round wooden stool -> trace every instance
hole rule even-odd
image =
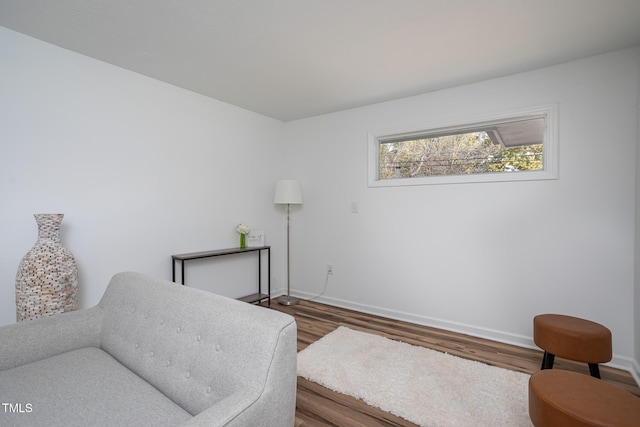
[[[537,427],[551,427],[555,426],[572,427],[596,426],[601,427],[638,427],[640,423],[640,398],[614,385],[587,375],[557,369],[540,371],[532,375],[529,381],[529,413],[532,423]]]
[[[600,379],[599,368],[598,364],[610,361],[612,357],[612,342],[611,333],[609,329],[595,322],[575,317],[556,314],[542,314],[534,317],[533,326],[534,343],[544,350],[544,354],[541,369],[552,369],[555,356],[577,361],[588,363],[591,375]]]

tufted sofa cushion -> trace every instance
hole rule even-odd
[[[99,305],[105,312],[101,334],[101,347],[134,372],[194,415],[240,389],[264,383],[278,335],[269,332],[276,328],[283,328],[290,323],[290,319],[274,316],[272,311],[170,282],[160,282],[143,275],[127,273],[114,276]]]

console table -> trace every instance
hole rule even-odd
[[[258,264],[258,292],[238,299],[245,302],[252,303],[259,303],[260,301],[267,300],[270,306],[270,246],[261,246],[259,247],[233,248],[191,253],[172,255],[172,281],[176,282],[176,263],[181,263],[181,284],[185,286],[185,262],[192,260],[251,252],[257,254]],[[264,250],[267,254],[267,267],[268,285],[266,294],[262,293],[262,277],[261,273],[262,265],[262,254]]]

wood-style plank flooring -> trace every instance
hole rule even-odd
[[[335,307],[315,302],[304,301],[294,306],[279,305],[274,298],[269,307],[289,314],[296,318],[298,329],[298,352],[340,326],[346,326],[353,329],[381,335],[393,339],[425,347],[500,367],[530,374],[539,370],[542,357],[541,351],[519,347],[470,336]],[[295,426],[300,427],[323,426],[366,427],[379,426],[416,426],[406,420],[367,405],[361,401],[339,393],[334,392],[298,376],[297,402]],[[628,372],[604,366],[600,367],[602,379],[640,396],[640,389]],[[557,358],[553,369],[564,369],[589,374],[587,365]]]

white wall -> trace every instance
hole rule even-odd
[[[14,283],[18,262],[37,240],[37,227],[32,214],[63,212],[62,242],[74,255],[79,266],[81,307],[88,307],[99,300],[111,276],[118,271],[135,270],[165,279],[171,279],[171,254],[237,246],[238,238],[235,228],[240,221],[265,231],[268,242],[280,249],[273,254],[274,265],[282,264],[282,213],[272,203],[274,182],[282,176],[268,159],[279,144],[283,123],[139,75],[24,36],[0,27],[0,325],[15,322]],[[239,283],[233,271],[214,275],[219,285],[249,286],[254,293],[255,276],[243,274]],[[247,270],[256,269],[252,257],[247,263]]]
[[[630,49],[544,69],[338,113],[288,123],[285,129],[297,175],[305,192],[305,204],[294,216],[292,268],[292,285],[299,296],[310,296],[322,292],[327,263],[335,264],[322,301],[524,345],[532,345],[532,316],[546,312],[558,312],[588,318],[605,324],[613,331],[615,363],[629,367],[634,353],[634,228],[638,68],[637,49]],[[557,103],[559,114],[559,180],[543,181],[378,188],[367,188],[367,132],[409,129],[468,117],[553,103]],[[350,203],[359,203],[359,214],[350,213]]]

